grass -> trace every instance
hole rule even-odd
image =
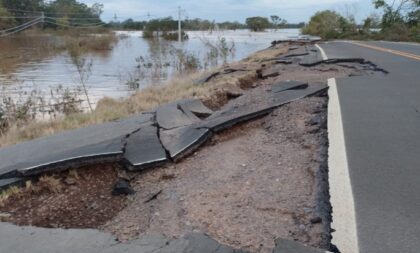
[[[55,175],[44,175],[39,178],[36,184],[29,180],[25,182],[25,187],[22,188],[17,186],[12,186],[7,189],[0,192],[0,207],[4,207],[5,203],[12,197],[17,197],[22,196],[29,193],[38,193],[42,192],[55,193],[60,193],[63,188],[62,180]],[[73,171],[69,171],[68,176],[75,179],[79,179],[77,172]]]
[[[288,47],[287,47],[280,45],[275,46],[275,47],[259,51],[251,55],[243,60],[244,63],[249,63],[247,64],[254,63],[259,63],[281,55],[288,51]]]
[[[13,126],[5,133],[0,138],[0,147],[14,144],[36,138],[53,134],[67,130],[78,128],[93,124],[106,122],[114,120],[147,111],[152,109],[159,105],[180,99],[189,98],[197,98],[202,100],[205,104],[214,109],[219,107],[222,102],[226,99],[226,93],[229,89],[240,88],[245,88],[251,84],[255,79],[255,70],[261,61],[287,52],[287,47],[283,46],[278,46],[274,48],[260,51],[254,54],[240,62],[231,64],[230,67],[235,67],[235,65],[244,65],[254,70],[225,75],[221,75],[204,84],[200,85],[194,84],[194,81],[205,73],[196,73],[174,77],[166,83],[156,86],[143,89],[137,92],[133,96],[121,101],[109,98],[104,98],[98,102],[96,109],[88,113],[77,113],[71,114],[61,119],[56,119],[42,122],[36,121],[31,122],[23,126]]]
[[[0,192],[0,207],[3,207],[5,202],[12,196],[14,196],[20,194],[22,191],[22,189],[16,186],[12,186],[5,190]]]

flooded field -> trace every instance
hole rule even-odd
[[[67,50],[57,50],[56,45],[61,43],[61,38],[57,36],[45,35],[32,35],[0,38],[0,90],[2,98],[7,97],[12,97],[20,99],[35,93],[47,100],[54,96],[54,92],[58,93],[62,90],[72,91],[81,89],[81,74],[83,74],[83,81],[93,105],[100,99],[106,96],[114,98],[123,98],[129,96],[133,91],[152,85],[158,85],[174,75],[181,74],[192,71],[209,69],[221,64],[241,59],[254,52],[268,47],[271,41],[300,34],[298,29],[288,29],[284,30],[272,31],[260,33],[252,33],[246,30],[207,32],[188,32],[189,40],[181,43],[158,40],[147,40],[142,38],[141,32],[116,32],[118,40],[108,49],[86,52],[82,57],[86,63],[81,71],[72,59]]]

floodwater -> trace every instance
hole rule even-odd
[[[282,30],[256,33],[245,30],[206,32],[187,32],[190,39],[184,42],[151,41],[142,38],[141,32],[115,32],[119,38],[111,50],[87,53],[84,57],[93,64],[85,80],[89,95],[94,103],[106,96],[114,98],[123,98],[129,96],[134,90],[152,85],[159,85],[172,76],[179,73],[178,58],[180,57],[176,50],[182,49],[185,54],[194,56],[198,61],[198,67],[202,70],[214,67],[221,64],[242,59],[254,52],[269,47],[271,41],[299,35],[299,29],[286,29]],[[21,97],[35,91],[47,97],[51,95],[51,91],[60,87],[71,89],[80,88],[80,76],[68,53],[64,51],[51,50],[53,44],[58,42],[59,38],[52,36],[22,36],[0,38],[0,92],[3,97]],[[229,50],[227,57],[215,57],[211,55],[211,47],[220,43],[221,38],[225,39],[225,45]]]

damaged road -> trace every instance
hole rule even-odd
[[[239,123],[265,115],[280,106],[301,98],[321,92],[327,88],[325,84],[318,87],[305,88],[300,85],[301,90],[295,90],[285,82],[286,89],[279,91],[264,94],[265,103],[257,108],[251,108],[245,105],[216,112],[206,119],[202,120],[199,116],[212,114],[211,110],[203,105],[200,100],[189,100],[177,101],[157,108],[155,112],[131,117],[127,119],[84,128],[46,137],[0,149],[0,179],[6,179],[32,176],[47,172],[64,170],[74,166],[92,163],[106,159],[110,161],[125,161],[130,170],[139,170],[160,165],[165,162],[178,158],[183,153],[192,152],[193,149],[198,147],[197,143],[202,143],[209,138],[211,132],[218,132]]]
[[[296,241],[302,244],[334,251],[331,244],[330,215],[326,159],[326,104],[327,78],[383,74],[373,63],[355,60],[319,61],[319,51],[313,44],[298,45],[289,45],[291,53],[254,61],[255,81],[245,86],[240,84],[226,103],[216,104],[198,99],[181,100],[160,106],[153,111],[126,119],[63,133],[0,149],[0,187],[4,187],[31,179],[36,176],[95,164],[99,162],[118,162],[129,172],[124,178],[129,180],[135,192],[126,206],[111,218],[95,227],[112,233],[121,241],[130,241],[152,234],[161,234],[168,238],[180,238],[193,232],[204,232],[223,245],[252,252],[271,252],[276,247],[274,239],[279,238]],[[239,67],[233,67],[207,77],[197,85],[214,81],[224,76],[250,70]],[[21,224],[31,225],[31,217],[22,216]],[[12,208],[22,204],[23,200],[7,203]],[[277,247],[285,247],[290,244],[284,243]],[[161,167],[155,170],[147,170],[154,167]]]

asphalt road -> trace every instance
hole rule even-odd
[[[373,253],[391,253],[395,252],[414,253],[420,252],[420,45],[401,43],[379,42],[369,42],[365,44],[386,49],[396,50],[406,53],[418,55],[419,59],[360,46],[345,42],[331,42],[319,45],[325,52],[328,58],[343,57],[359,57],[371,61],[390,73],[386,75],[380,74],[369,76],[350,77],[336,80],[338,95],[340,101],[346,151],[351,184],[355,206],[357,234],[359,248],[360,252]]]

